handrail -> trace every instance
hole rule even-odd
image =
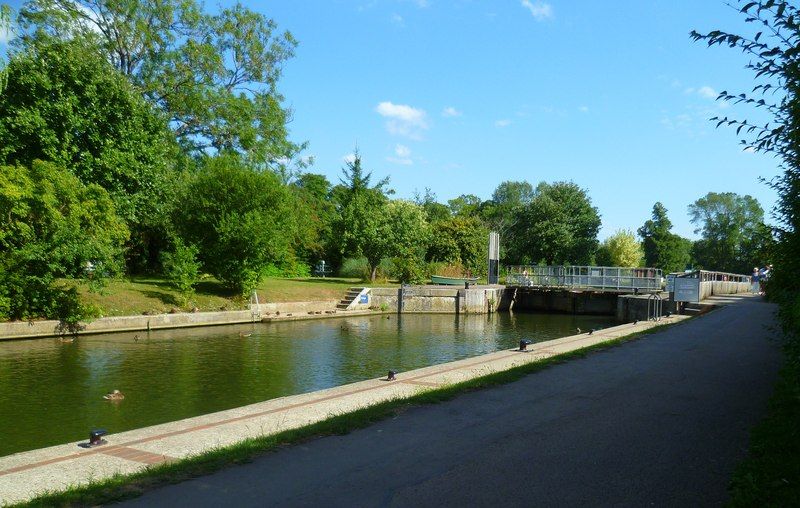
[[[523,265],[507,267],[506,285],[511,285],[531,287],[575,289],[594,289],[612,291],[660,291],[662,286],[662,270],[644,267],[637,268],[593,266],[544,266]]]

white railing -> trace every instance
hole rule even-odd
[[[514,286],[571,289],[593,289],[607,291],[630,292],[645,292],[662,291],[662,270],[653,268],[639,268],[584,266],[511,266],[507,268],[506,285]]]

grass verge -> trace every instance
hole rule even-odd
[[[135,497],[150,489],[209,474],[229,466],[250,462],[255,458],[283,446],[331,435],[342,435],[395,415],[414,406],[441,403],[464,393],[514,382],[527,375],[566,361],[583,357],[591,352],[612,347],[684,322],[680,321],[660,325],[601,343],[497,372],[445,387],[427,390],[408,398],[394,399],[368,406],[352,412],[334,416],[319,422],[273,435],[248,439],[234,445],[209,451],[177,462],[152,466],[132,475],[118,475],[58,492],[46,493],[28,502],[15,505],[15,507],[90,506],[116,502]]]
[[[788,360],[782,370],[769,403],[768,415],[752,431],[748,456],[736,469],[731,484],[729,505],[738,507],[763,506],[772,506],[779,507],[800,505],[800,358],[795,358],[787,352]]]

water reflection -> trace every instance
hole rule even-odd
[[[44,339],[0,343],[0,455],[81,439],[94,427],[103,427],[113,432],[189,417],[291,394],[301,393],[384,375],[390,369],[402,371],[513,347],[523,338],[539,341],[572,334],[578,326],[584,329],[613,324],[609,317],[527,314],[507,314],[459,316],[447,315],[388,315],[190,329],[143,333],[126,333],[81,337],[73,343]],[[122,390],[126,399],[116,404],[102,399],[102,395],[114,389]]]

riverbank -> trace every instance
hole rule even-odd
[[[60,503],[70,499],[84,503],[94,503],[110,499],[96,496],[112,485],[116,490],[116,496],[130,491],[130,482],[156,477],[166,482],[184,467],[190,471],[210,467],[221,467],[235,457],[242,459],[242,448],[251,455],[276,444],[326,432],[351,429],[352,421],[346,415],[354,411],[361,416],[352,417],[355,422],[371,421],[380,415],[385,416],[401,406],[451,394],[486,383],[501,382],[541,367],[542,363],[594,347],[601,347],[648,331],[660,325],[651,321],[613,327],[591,334],[585,333],[530,345],[528,352],[506,350],[467,359],[401,373],[395,382],[375,379],[310,393],[277,399],[221,412],[107,436],[109,444],[88,450],[77,447],[82,443],[72,443],[0,458],[0,491],[8,503],[25,501],[44,492],[73,488],[72,497],[60,498]],[[674,315],[661,323],[677,323],[687,318]],[[137,473],[133,480],[118,477]],[[41,504],[56,502],[52,499]]]

